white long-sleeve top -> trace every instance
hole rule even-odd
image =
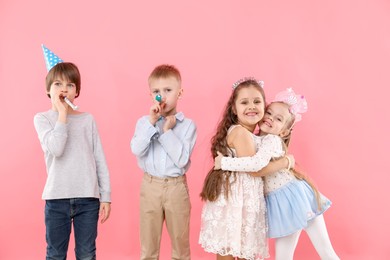
[[[268,164],[272,158],[277,158],[285,155],[283,147],[282,139],[278,136],[270,134],[258,136],[256,141],[257,145],[257,151],[255,155],[251,157],[239,157],[235,158],[229,157],[223,157],[221,161],[221,170],[236,171],[256,172],[260,170]],[[283,169],[268,175],[264,177],[264,190],[266,194],[275,190],[285,185],[296,178],[294,176],[288,169]]]
[[[266,135],[262,136],[258,136],[256,141],[257,147],[257,151],[255,155],[250,157],[234,157],[236,158],[228,157],[223,157],[221,161],[221,169],[224,170],[234,171],[257,172],[263,168],[269,163],[271,159],[275,157],[279,157],[284,155],[284,153],[281,141],[279,137],[274,135]]]

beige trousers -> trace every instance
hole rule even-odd
[[[191,205],[189,197],[188,188],[185,175],[173,178],[158,178],[145,173],[142,180],[140,195],[140,229],[141,251],[141,260],[155,260],[159,259],[160,243],[164,219],[171,241],[171,259],[190,260],[190,254],[189,231]]]

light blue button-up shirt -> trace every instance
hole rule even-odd
[[[162,178],[167,177],[176,177],[184,175],[190,166],[190,157],[196,141],[196,126],[192,120],[185,118],[183,113],[180,112],[175,115],[176,119],[176,125],[171,129],[163,133],[164,118],[159,119],[154,127],[150,122],[148,116],[144,116],[139,119],[137,123],[134,135],[131,141],[131,150],[137,158],[138,166],[145,172],[153,176]]]

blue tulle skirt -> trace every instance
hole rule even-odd
[[[268,238],[276,238],[286,236],[305,228],[312,219],[321,214],[329,208],[331,204],[331,201],[321,194],[321,210],[318,206],[314,191],[306,181],[298,180],[294,180],[276,190],[269,193],[265,196],[267,209],[268,233]]]

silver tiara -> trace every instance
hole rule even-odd
[[[246,77],[239,79],[239,80],[234,83],[233,82],[232,88],[234,89],[241,84],[248,81],[254,81],[258,83],[263,89],[264,87],[264,81],[260,80],[260,81],[253,77]]]

